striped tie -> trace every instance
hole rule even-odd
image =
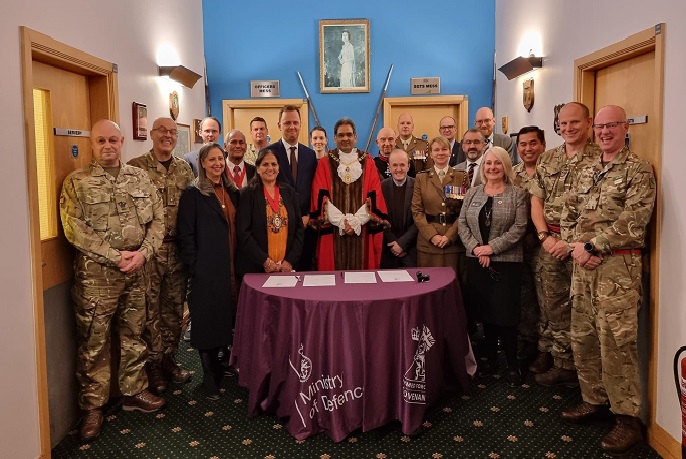
[[[474,172],[474,169],[476,165],[476,163],[470,163],[468,167],[468,174],[470,186],[473,182]]]

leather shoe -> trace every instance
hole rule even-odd
[[[544,373],[536,374],[535,377],[535,381],[539,384],[545,386],[572,385],[578,385],[578,381],[577,372],[574,370],[569,370],[558,367],[553,367]]]
[[[180,384],[188,382],[191,378],[191,373],[187,370],[180,366],[176,361],[174,355],[168,354],[170,355],[165,355],[162,361],[162,370],[164,374],[168,379],[174,383]]]
[[[135,395],[123,397],[123,403],[122,407],[124,411],[132,411],[136,410],[148,413],[157,411],[166,405],[166,400],[153,394],[146,389]]]
[[[577,423],[597,419],[610,417],[609,405],[597,405],[582,401],[580,404],[566,409],[561,412],[561,417],[567,421]]]
[[[86,411],[82,419],[80,431],[80,437],[82,441],[87,442],[93,441],[94,439],[98,437],[101,431],[104,416],[101,408],[98,408]]]
[[[516,370],[508,370],[507,376],[506,378],[507,382],[510,387],[517,387],[521,386],[523,382],[521,374],[519,370],[515,369]]]
[[[164,376],[160,365],[152,362],[147,362],[145,366],[148,379],[148,386],[154,393],[159,395],[163,393],[167,390],[167,382]]]
[[[644,438],[643,433],[644,426],[639,418],[625,415],[616,415],[616,423],[612,429],[601,441],[600,445],[603,450],[613,455],[622,455],[626,453],[635,446],[643,442]]]
[[[540,352],[535,359],[529,367],[530,371],[536,374],[546,373],[553,365],[553,360],[552,355],[548,352]]]

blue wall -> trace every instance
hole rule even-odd
[[[490,106],[492,98],[493,54],[495,46],[495,0],[473,1],[445,1],[437,3],[403,0],[384,2],[369,0],[351,0],[340,2],[304,0],[288,3],[269,0],[240,2],[223,0],[203,0],[204,42],[212,114],[221,118],[221,99],[250,99],[249,80],[280,80],[281,98],[306,98],[295,71],[302,75],[321,123],[329,133],[329,145],[333,147],[332,132],[335,121],[343,116],[349,116],[357,123],[358,147],[363,148],[366,144],[390,65],[395,64],[386,97],[410,96],[410,77],[440,76],[442,95],[464,94],[469,96],[469,125],[473,124],[474,113],[480,106]],[[371,93],[325,94],[319,93],[319,19],[365,18],[370,20],[371,62]],[[279,138],[278,128],[269,126],[272,140]],[[383,110],[375,130],[383,126]],[[310,112],[309,127],[316,125]],[[376,153],[377,149],[374,144],[369,150]]]

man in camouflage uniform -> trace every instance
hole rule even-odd
[[[267,124],[264,118],[258,116],[253,118],[250,123],[250,134],[252,141],[252,143],[248,145],[247,149],[244,155],[244,161],[254,167],[259,151],[268,145],[268,131]]]
[[[118,327],[120,342],[119,388],[123,396],[123,409],[153,412],[164,406],[165,400],[147,391],[148,381],[143,369],[146,357],[146,345],[141,335],[145,325],[148,280],[146,265],[162,242],[164,227],[164,211],[161,200],[149,178],[142,170],[120,163],[123,136],[115,122],[101,119],[92,126],[91,143],[94,161],[87,167],[73,172],[65,179],[60,200],[60,213],[65,236],[77,250],[74,264],[75,277],[72,295],[74,300],[77,335],[77,376],[80,386],[78,401],[81,409],[85,411],[80,431],[82,440],[91,441],[99,435],[103,420],[102,408],[108,401],[110,390],[110,335],[113,327]],[[119,322],[111,323],[115,316]]]
[[[183,311],[188,279],[184,266],[178,256],[175,240],[178,203],[182,193],[195,178],[187,161],[174,157],[172,153],[177,143],[178,130],[175,121],[170,118],[160,118],[154,121],[150,134],[153,144],[152,149],[144,155],[131,160],[128,164],[138,167],[146,171],[161,196],[164,207],[165,227],[163,243],[149,263],[150,287],[146,326],[144,337],[148,346],[148,356],[146,367],[150,388],[159,395],[167,390],[167,380],[177,383],[184,383],[190,380],[190,372],[180,367],[175,358],[182,327]]]
[[[643,426],[639,417],[641,409],[641,388],[637,354],[638,312],[641,301],[642,249],[645,245],[646,227],[651,219],[656,193],[652,166],[625,147],[624,142],[629,127],[624,109],[611,105],[603,108],[597,113],[594,126],[595,135],[603,154],[581,170],[577,184],[567,198],[561,220],[562,236],[573,249],[572,256],[575,260],[572,285],[571,339],[583,400],[581,404],[563,411],[562,417],[571,421],[581,421],[607,414],[608,406],[616,416],[615,427],[601,440],[601,448],[612,454],[622,454],[643,440]]]
[[[523,239],[524,262],[525,268],[522,273],[521,304],[521,316],[518,331],[518,359],[528,366],[536,356],[540,334],[539,329],[539,322],[540,312],[538,298],[538,284],[536,280],[536,263],[539,257],[540,247],[535,226],[530,218],[527,231]],[[538,159],[545,150],[546,143],[543,130],[534,126],[529,126],[521,129],[517,135],[516,143],[518,152],[521,162],[514,166],[514,184],[530,192],[531,187],[536,175],[536,166]]]
[[[428,142],[413,135],[414,126],[413,119],[410,113],[403,113],[398,117],[397,128],[398,136],[396,139],[395,148],[401,149],[407,152],[410,159],[411,169],[408,175],[414,177],[416,174],[425,170],[432,170],[433,166],[433,161],[430,157],[430,148]]]
[[[571,303],[569,293],[572,271],[572,262],[569,256],[570,248],[560,237],[560,218],[566,195],[575,183],[577,170],[600,155],[597,145],[588,142],[588,133],[592,120],[588,108],[582,104],[574,102],[565,105],[559,113],[560,131],[566,143],[542,154],[537,163],[536,177],[531,186],[531,215],[542,248],[538,261],[538,281],[540,285],[541,337],[539,341],[539,355],[529,368],[536,374],[535,381],[541,385],[576,384],[577,380],[570,340]]]

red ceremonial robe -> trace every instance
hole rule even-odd
[[[335,149],[319,160],[313,182],[311,198],[311,224],[318,228],[317,269],[321,271],[341,269],[345,270],[364,269],[379,269],[382,249],[384,227],[388,226],[386,204],[384,199],[376,166],[369,153],[358,151],[363,172],[362,176],[350,184],[345,184],[338,175],[338,151]],[[326,218],[325,205],[329,200],[343,213],[355,213],[365,202],[371,219],[364,225],[360,236],[340,236],[338,227],[331,225]],[[358,246],[361,251],[359,257],[350,253],[351,249],[357,251]]]

